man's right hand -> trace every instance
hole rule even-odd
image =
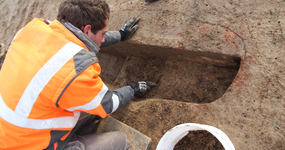
[[[140,97],[147,93],[149,90],[150,92],[151,87],[156,86],[156,83],[152,82],[141,81],[138,81],[134,82],[128,85],[134,90],[134,96],[136,97]]]

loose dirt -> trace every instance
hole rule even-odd
[[[105,53],[103,49],[98,55],[99,60],[102,70],[101,76],[102,78],[110,89],[115,89],[128,84],[132,82],[140,80],[156,82],[158,85],[143,97],[137,98],[133,98],[131,102],[112,114],[112,116],[129,125],[136,128],[139,128],[139,131],[149,136],[157,142],[159,135],[162,135],[168,130],[158,133],[157,129],[170,129],[176,125],[186,122],[186,120],[172,121],[166,118],[168,116],[179,115],[179,109],[182,110],[186,107],[186,104],[197,103],[197,104],[210,103],[221,97],[230,85],[238,72],[239,64],[226,66],[225,65],[221,66],[209,65],[191,61],[187,61],[187,58],[180,57],[180,60],[172,59],[168,57],[157,57],[160,55],[152,54],[144,55],[140,56],[135,53],[121,54],[123,53]],[[213,135],[206,131],[194,131],[196,132],[191,132],[178,143],[175,148],[176,150],[187,149],[216,149],[220,150],[224,148],[221,144]],[[150,122],[147,118],[153,116],[159,118],[154,121]],[[144,123],[139,122],[146,122],[148,126],[140,126]],[[137,118],[142,113],[145,118]],[[175,105],[173,105],[172,101],[176,101]],[[151,149],[155,149],[153,145]],[[155,145],[158,143],[152,143]],[[147,103],[144,107],[143,105]]]
[[[144,81],[151,81],[157,83],[157,87],[154,87],[144,98],[157,98],[196,103],[209,103],[214,101],[222,96],[230,85],[238,72],[238,66],[222,66],[206,65],[195,62],[192,62],[183,60],[176,60],[165,58],[161,58],[154,55],[149,55],[145,57],[130,56],[124,57],[103,53],[99,53],[98,55],[102,71],[101,76],[103,80],[118,86],[124,86],[132,82],[141,80]]]
[[[217,138],[216,138],[210,133],[206,131],[191,131],[175,145],[174,150],[224,150],[224,148]]]

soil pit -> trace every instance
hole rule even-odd
[[[209,53],[205,54],[199,52],[179,51],[160,47],[126,44],[125,48],[122,44],[117,46],[111,46],[107,49],[103,49],[97,54],[102,71],[100,76],[111,90],[124,86],[135,81],[150,81],[158,83],[151,91],[141,98],[135,98],[129,103],[111,115],[126,124],[138,130],[151,138],[153,142],[150,149],[154,150],[159,140],[163,134],[173,127],[179,124],[189,122],[181,120],[172,121],[165,118],[181,114],[191,118],[194,114],[199,112],[192,112],[188,115],[183,112],[184,107],[184,103],[193,103],[200,104],[213,102],[221,97],[226,91],[234,79],[238,71],[240,64],[240,59],[229,56],[218,55]],[[188,147],[188,149],[198,148],[199,149],[224,149],[214,136],[206,131],[191,132],[178,143],[176,147]],[[190,135],[192,142],[188,139]]]
[[[135,81],[151,81],[157,83],[157,87],[155,87],[142,99],[149,98],[158,98],[170,100],[175,100],[196,103],[209,103],[214,101],[222,96],[231,84],[238,71],[239,65],[239,60],[235,58],[231,59],[232,60],[228,65],[218,66],[214,63],[206,62],[212,65],[203,64],[196,61],[191,61],[191,56],[189,59],[186,54],[175,59],[172,54],[168,57],[161,55],[157,55],[157,52],[153,54],[149,53],[142,55],[136,55],[136,53],[131,53],[125,54],[107,51],[107,53],[101,51],[98,55],[99,60],[102,70],[101,77],[104,81],[120,87]]]

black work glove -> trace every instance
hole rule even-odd
[[[135,81],[137,82],[134,82],[128,85],[134,90],[134,96],[136,97],[140,97],[142,96],[149,91],[150,91],[151,87],[156,86],[156,83],[152,82],[139,81]]]
[[[123,25],[119,31],[121,35],[121,41],[123,41],[127,39],[137,30],[138,26],[139,25],[135,25],[140,19],[140,17],[136,16],[135,16],[131,18],[126,21]]]

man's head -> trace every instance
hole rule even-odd
[[[69,22],[75,26],[80,29],[98,46],[100,46],[104,41],[104,33],[108,31],[108,23],[110,11],[108,4],[104,1],[100,0],[66,0],[60,5],[57,18],[60,22]]]

